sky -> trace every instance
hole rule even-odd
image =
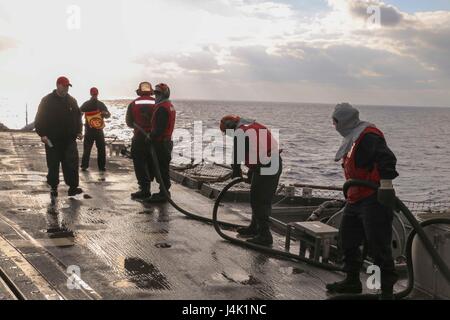
[[[417,1],[413,0],[289,0],[282,1],[246,0],[126,0],[107,1],[67,0],[51,1],[0,0],[0,108],[29,104],[33,110],[42,97],[54,89],[56,78],[62,75],[68,76],[73,85],[70,93],[81,102],[88,99],[89,87],[94,86],[100,88],[100,98],[107,99],[132,97],[140,81],[149,81],[154,84],[161,82],[169,84],[174,99],[202,99],[337,103],[345,101],[357,104],[428,106],[450,106],[450,0]]]

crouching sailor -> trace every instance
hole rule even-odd
[[[380,186],[378,193],[372,189],[364,187],[350,187],[347,194],[347,203],[345,207],[340,228],[341,240],[344,257],[344,269],[347,277],[342,281],[327,285],[328,291],[332,293],[362,293],[362,286],[359,276],[363,263],[360,247],[365,238],[368,246],[368,254],[373,258],[374,264],[380,268],[381,274],[381,298],[393,299],[393,287],[398,278],[395,268],[391,250],[393,211],[396,199],[392,182],[398,175],[396,168],[396,157],[387,145],[383,133],[372,124],[359,120],[359,111],[347,103],[337,105],[332,117],[335,128],[344,138],[341,146],[336,154],[335,161],[341,161],[346,179],[354,179],[370,181]]]
[[[238,235],[252,237],[246,241],[256,244],[266,246],[272,245],[273,241],[269,225],[269,219],[272,208],[272,201],[277,189],[282,169],[282,162],[277,142],[273,137],[271,132],[263,125],[253,120],[242,119],[238,116],[234,115],[228,115],[221,120],[220,127],[221,131],[234,136],[233,169],[233,173],[232,178],[242,177],[241,164],[242,160],[248,168],[248,181],[251,185],[250,194],[250,199],[252,211],[252,217],[250,226],[238,229]]]
[[[165,84],[161,83],[156,86],[154,91],[156,102],[152,120],[150,136],[151,141],[158,158],[158,162],[162,180],[169,195],[170,195],[169,190],[171,186],[169,171],[172,158],[173,143],[172,136],[174,130],[176,118],[176,112],[173,105],[169,99],[170,97],[170,88]],[[158,181],[160,185],[160,192],[152,195],[146,202],[155,203],[162,203],[167,202],[168,198],[163,191],[161,181]]]

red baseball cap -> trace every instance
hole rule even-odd
[[[93,96],[98,96],[99,92],[97,88],[96,87],[92,87],[90,90],[90,95]]]
[[[62,76],[57,79],[57,85],[69,86],[72,87],[72,86],[68,78],[63,76]]]

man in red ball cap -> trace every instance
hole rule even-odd
[[[106,146],[103,128],[105,127],[104,118],[109,118],[111,115],[104,103],[98,100],[99,90],[93,86],[90,90],[91,99],[85,102],[80,109],[85,115],[86,120],[85,123],[85,129],[83,155],[81,166],[82,170],[86,171],[89,167],[90,156],[94,141],[97,148],[97,162],[99,171],[103,172],[106,171]]]
[[[53,199],[58,196],[57,190],[59,183],[59,168],[61,163],[65,182],[69,186],[68,195],[74,196],[83,192],[79,185],[79,175],[78,168],[79,158],[76,139],[82,139],[82,128],[81,113],[77,103],[76,99],[69,95],[69,89],[72,85],[67,77],[62,76],[57,79],[56,84],[57,88],[51,93],[42,99],[37,112],[35,120],[35,126],[37,134],[41,137],[41,141],[45,144],[46,157],[48,169],[47,182],[51,188],[51,195]]]

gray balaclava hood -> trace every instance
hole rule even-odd
[[[335,161],[340,161],[350,150],[352,146],[356,141],[364,130],[368,127],[374,126],[373,124],[366,122],[361,121],[359,118],[359,111],[352,106],[348,103],[343,103],[337,105],[333,114],[332,117],[337,123],[336,126],[336,130],[343,136],[343,140],[341,145],[335,156]]]

